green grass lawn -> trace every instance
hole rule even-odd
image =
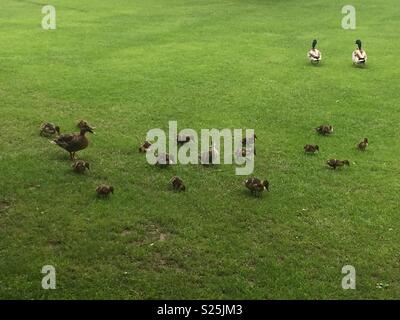
[[[41,0],[1,0],[0,15],[0,298],[55,299],[165,299],[314,299],[341,299],[400,298],[399,137],[399,31],[400,8],[397,0],[354,0],[351,4],[357,8],[357,30],[341,29],[342,9],[347,1],[243,0],[121,0],[107,1],[51,0],[57,11],[57,30],[46,31],[41,28]],[[169,120],[177,120],[180,129],[225,128],[254,128],[258,137],[254,176],[270,179],[271,191],[259,199],[251,196],[241,183],[246,178],[234,175],[234,166],[221,165],[216,168],[177,165],[164,170],[150,166],[136,148],[151,128],[167,129]],[[84,176],[73,174],[67,153],[38,135],[39,125],[46,120],[59,124],[63,132],[73,132],[78,119],[85,119],[98,128],[89,148],[79,153],[79,157],[91,163],[92,171]],[[356,38],[362,39],[369,56],[367,68],[352,67],[351,56]],[[42,290],[41,267],[50,264],[57,269],[57,290]],[[352,264],[357,271],[357,290],[341,289],[342,266]],[[325,61],[318,67],[311,66],[305,57],[313,38],[317,38]],[[174,174],[183,177],[188,189],[186,193],[173,193],[167,183]],[[101,183],[113,184],[116,193],[106,200],[96,199],[95,188]],[[325,160],[336,157],[350,160],[352,166],[335,171],[326,168]],[[323,123],[335,125],[334,135],[327,137],[317,136],[313,128]],[[305,143],[317,143],[322,150],[318,155],[308,156],[302,152]],[[369,148],[364,154],[354,147],[364,136],[369,138]]]

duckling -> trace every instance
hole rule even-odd
[[[157,156],[156,163],[155,165],[163,168],[169,166],[170,164],[174,164],[174,161],[172,156],[167,153],[168,154],[161,153],[161,154]]]
[[[357,146],[358,149],[362,151],[365,151],[368,146],[368,138],[364,138]]]
[[[89,141],[85,135],[88,131],[89,132],[94,134],[93,128],[88,126],[84,126],[80,131],[80,133],[66,134],[60,136],[51,142],[51,143],[55,144],[64,149],[70,153],[70,159],[73,160],[75,159],[75,153],[82,150],[87,148],[89,144]]]
[[[314,129],[318,132],[317,133],[324,135],[327,135],[331,134],[334,130],[333,126],[329,125],[322,125]]]
[[[104,185],[105,184],[98,186],[96,189],[97,195],[100,197],[108,197],[111,193],[114,194],[114,188],[112,186]]]
[[[177,142],[178,146],[182,146],[182,145],[191,141],[194,141],[194,137],[191,135],[182,135],[178,134],[177,137]]]
[[[308,58],[309,58],[311,63],[316,64],[317,64],[322,60],[322,56],[321,52],[317,49],[316,50],[317,41],[315,38],[312,43],[312,47],[310,51],[308,53]]]
[[[186,188],[182,179],[177,176],[174,176],[170,181],[174,190],[179,191],[185,191],[186,189]]]
[[[211,147],[209,151],[204,152],[199,156],[200,162],[201,164],[206,165],[211,165],[215,163],[217,158],[219,157],[219,153],[216,147],[215,143],[214,142],[212,147]]]
[[[256,134],[251,135],[253,136],[243,138],[242,141],[242,146],[246,147],[244,146],[248,145],[255,144],[255,141],[257,138]]]
[[[245,157],[254,155],[255,157],[256,153],[256,150],[254,146],[252,148],[248,148],[244,147],[239,148],[236,152],[236,156],[239,157]]]
[[[149,152],[149,150],[152,145],[150,142],[146,141],[139,147],[139,152],[142,153],[146,153],[148,150]]]
[[[343,160],[331,159],[327,161],[327,165],[331,167],[335,170],[338,167],[343,167],[345,165],[350,166],[350,164],[348,160]]]
[[[304,149],[305,153],[313,153],[313,154],[317,152],[319,152],[319,146],[317,145],[308,144],[304,146]]]
[[[362,48],[362,44],[361,40],[356,40],[357,47],[356,50],[354,50],[352,54],[352,58],[353,64],[357,65],[361,65],[361,66],[366,64],[368,57],[367,58],[367,53]]]
[[[257,178],[250,178],[244,181],[244,185],[250,190],[252,194],[258,197],[261,195],[264,190],[265,190],[269,191],[269,184],[268,180],[261,180]]]
[[[72,166],[73,170],[74,171],[78,173],[83,174],[86,170],[90,170],[90,166],[89,163],[82,160],[78,160],[74,162]]]
[[[46,122],[48,123],[43,123],[40,128],[40,135],[46,137],[51,137],[55,135],[60,135],[60,127],[52,123]]]

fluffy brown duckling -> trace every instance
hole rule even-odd
[[[157,156],[156,163],[155,165],[161,167],[166,167],[170,165],[170,164],[174,164],[174,161],[172,156],[167,153],[168,154],[162,153],[161,154]]]
[[[244,181],[244,185],[250,190],[252,194],[258,197],[261,195],[264,190],[265,190],[269,191],[269,184],[268,180],[261,180],[257,178],[250,178]]]
[[[331,159],[327,161],[327,165],[331,167],[335,170],[338,167],[343,167],[345,165],[350,166],[350,164],[348,160],[343,160]]]
[[[72,168],[74,172],[82,174],[85,173],[86,170],[90,170],[90,166],[88,162],[81,160],[77,160],[72,164]]]
[[[44,137],[51,137],[55,135],[60,135],[60,127],[52,123],[46,122],[48,123],[43,123],[40,128],[40,135]]]
[[[253,136],[243,138],[242,141],[242,146],[246,146],[247,144],[247,146],[255,143],[255,141],[257,138],[256,134],[251,135]]]
[[[236,156],[239,157],[246,157],[254,155],[256,155],[256,150],[254,146],[252,148],[248,148],[244,147],[239,148],[236,152]]]
[[[179,191],[185,191],[186,189],[186,188],[182,179],[177,176],[174,176],[170,181],[174,190]]]
[[[194,141],[194,137],[190,135],[188,135],[178,134],[177,137],[177,142],[178,146],[182,146],[182,145],[191,141]]]
[[[210,150],[202,153],[199,157],[200,163],[204,165],[211,165],[215,163],[217,158],[218,158],[219,154],[218,150],[216,148],[215,143],[214,143]]]
[[[304,146],[304,149],[305,153],[313,153],[313,154],[317,152],[319,152],[319,146],[317,145],[308,144]]]
[[[112,193],[113,195],[114,191],[114,188],[111,186],[105,185],[101,185],[96,188],[96,192],[99,197],[107,197]]]
[[[317,133],[324,135],[328,135],[331,134],[334,130],[334,129],[332,125],[322,125],[314,129],[318,132]]]
[[[146,141],[139,147],[139,152],[141,153],[145,153],[149,150],[152,145],[150,142]]]
[[[82,150],[87,148],[89,144],[89,141],[86,136],[86,133],[89,132],[94,134],[93,128],[89,127],[90,126],[86,126],[81,129],[79,133],[67,134],[61,135],[50,143],[55,144],[69,152],[71,160],[75,160],[75,153]]]
[[[362,151],[365,151],[368,146],[368,138],[364,138],[357,146],[358,149]]]

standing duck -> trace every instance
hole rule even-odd
[[[82,150],[87,148],[89,144],[89,141],[86,136],[86,133],[89,132],[94,134],[93,128],[88,126],[84,126],[80,131],[80,133],[66,134],[60,136],[51,142],[51,143],[55,144],[69,152],[71,160],[75,160],[75,153]]]
[[[245,184],[246,188],[250,190],[252,194],[258,197],[261,195],[264,190],[270,191],[269,190],[269,184],[268,180],[261,180],[257,178],[250,178],[244,181],[244,186]]]
[[[357,148],[362,151],[365,151],[368,146],[368,138],[364,138],[361,142],[358,143]]]
[[[74,162],[72,166],[73,171],[81,174],[85,173],[86,170],[90,170],[90,166],[88,162],[82,160],[78,160]]]
[[[40,128],[40,135],[44,137],[52,137],[55,135],[60,135],[60,127],[52,123],[46,122],[48,123],[43,123]]]
[[[327,165],[331,167],[335,170],[338,167],[343,167],[345,165],[350,166],[350,164],[348,160],[343,160],[331,159],[327,161]]]
[[[308,53],[308,58],[309,58],[311,63],[314,64],[318,64],[322,59],[322,55],[320,51],[316,48],[317,42],[317,41],[315,38],[312,43],[312,47]]]
[[[362,44],[361,40],[356,40],[356,44],[357,46],[356,50],[353,51],[352,56],[352,60],[355,65],[365,65],[368,59],[367,54],[362,48]]]
[[[305,153],[310,153],[315,154],[313,153],[319,152],[319,146],[317,145],[308,144],[304,146],[304,149]]]
[[[99,197],[107,197],[112,193],[113,195],[114,191],[114,188],[111,186],[105,185],[101,185],[96,188],[96,192]]]
[[[186,188],[182,179],[177,176],[174,176],[170,181],[174,190],[179,191],[185,191],[186,189]]]
[[[315,127],[316,132],[323,135],[327,135],[331,134],[334,130],[333,126],[331,125],[322,125],[320,126],[316,128]]]

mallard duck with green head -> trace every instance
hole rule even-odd
[[[318,64],[322,59],[322,55],[320,51],[316,48],[317,44],[317,40],[315,38],[312,43],[312,46],[308,53],[308,58],[309,58],[311,63],[316,64]]]

